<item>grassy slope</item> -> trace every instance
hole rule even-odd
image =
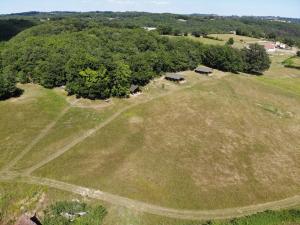
[[[300,225],[300,218],[299,211],[293,210],[275,211],[277,212],[271,211],[260,213],[254,215],[232,220],[226,221],[209,221],[205,222],[193,221],[184,221],[180,220],[163,218],[151,215],[140,215],[134,214],[129,211],[118,209],[118,211],[110,211],[105,219],[105,224],[111,224],[134,225],[169,225],[215,225]],[[112,218],[111,216],[115,216],[115,212],[120,217],[116,219],[116,217]],[[122,223],[119,222],[121,218]],[[109,214],[112,213],[113,215]]]
[[[296,56],[294,56],[284,61],[283,63],[286,67],[300,69],[300,57]]]
[[[74,182],[85,186],[98,187],[104,190],[159,204],[175,207],[202,208],[229,207],[235,205],[253,204],[257,202],[271,200],[299,193],[299,154],[299,117],[300,71],[292,69],[284,68],[281,63],[287,57],[283,56],[274,56],[271,70],[263,77],[228,76],[220,80],[214,79],[209,81],[192,73],[188,73],[187,89],[136,107],[124,113],[109,125],[61,157],[39,170],[37,174]],[[25,95],[18,99],[0,102],[1,126],[1,155],[2,165],[14,157],[50,122],[68,105],[65,97],[56,91],[44,89],[34,85],[24,85]],[[17,165],[18,169],[29,166],[75,138],[83,131],[92,127],[107,116],[125,105],[179,88],[175,85],[166,85],[162,90],[160,82],[154,82],[145,90],[143,96],[129,100],[113,100],[114,104],[107,107],[93,108],[97,103],[83,101],[82,105],[91,106],[91,109],[72,108],[37,146]],[[200,224],[195,222],[175,220],[136,212],[107,204],[109,211],[105,224]],[[30,187],[26,185],[18,186],[0,183],[7,193],[11,190],[26,194]],[[58,199],[68,194],[59,194],[51,191],[49,199]],[[14,205],[11,212],[18,209]],[[197,85],[188,88],[192,83]]]
[[[49,205],[57,201],[76,199],[81,199],[81,197],[61,191],[56,190],[45,187],[20,183],[10,182],[0,182],[0,224],[7,225],[13,224],[21,214],[27,212],[31,212],[30,214],[37,212],[40,217],[43,213],[41,212]]]
[[[31,185],[19,183],[4,182],[0,182],[0,225],[12,225],[22,212],[31,212],[30,214],[37,212],[40,219],[43,214],[43,210],[55,202],[64,200],[71,201],[75,199],[86,202],[87,204],[96,205],[103,204],[108,211],[108,213],[104,220],[104,225],[183,225],[194,225],[207,224],[203,221],[193,221],[173,219],[137,212],[132,210],[103,203],[83,198],[82,197],[64,192],[35,185]],[[289,211],[281,211],[277,212],[267,212],[235,220],[235,223],[229,223],[232,221],[216,221],[212,223],[218,225],[249,225],[247,224],[256,225],[293,225],[300,224],[300,219],[299,214],[293,214]]]
[[[39,170],[36,174],[95,188],[156,204],[178,208],[210,209],[246,205],[278,199],[299,193],[299,175],[300,170],[299,151],[300,98],[297,91],[297,86],[286,91],[285,86],[289,83],[298,82],[298,78],[276,78],[276,63],[266,78],[244,77],[234,75],[204,83],[200,83],[187,89],[136,107],[124,113],[110,124],[61,157]],[[61,165],[67,160],[68,164],[61,169]],[[276,86],[271,82],[276,79]]]
[[[0,149],[0,168],[6,163],[15,157],[19,152],[23,150],[30,141],[37,136],[42,129],[53,120],[67,105],[67,103],[64,97],[58,95],[51,90],[47,90],[39,86],[33,85],[21,85],[20,87],[26,92],[19,98],[11,99],[7,101],[0,101],[0,140],[1,144]]]
[[[63,147],[66,143],[70,143],[89,129],[93,127],[102,121],[111,114],[111,111],[105,111],[102,113],[97,112],[96,110],[90,109],[71,108],[57,123],[45,137],[27,154],[24,157],[15,167],[15,169],[20,170],[27,168],[44,159],[48,155],[54,152]]]

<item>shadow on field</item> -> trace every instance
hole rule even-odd
[[[15,92],[9,95],[5,95],[1,97],[0,96],[0,101],[3,101],[13,97],[16,98],[21,96],[24,92],[24,90],[19,88],[17,88]]]

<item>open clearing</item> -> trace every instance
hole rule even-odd
[[[187,37],[195,41],[198,41],[204,44],[217,45],[225,45],[225,43],[230,39],[228,38],[233,38],[234,40],[234,44],[233,46],[237,48],[242,48],[251,43],[257,43],[261,41],[260,39],[243,36],[236,35],[232,34],[212,34],[208,36],[211,37],[217,38],[220,40],[217,40],[201,37],[198,38],[193,36],[189,36]]]
[[[1,144],[0,167],[16,171],[24,182],[42,184],[42,180],[73,187],[84,187],[118,196],[162,209],[169,208],[178,213],[171,217],[190,219],[196,218],[180,216],[187,210],[221,210],[252,205],[254,213],[260,210],[259,204],[293,198],[293,205],[299,204],[300,182],[300,71],[284,67],[281,62],[288,57],[277,55],[272,57],[272,68],[262,77],[228,74],[217,71],[211,79],[191,72],[183,72],[187,78],[187,83],[180,85],[157,79],[144,88],[142,95],[127,99],[113,99],[109,102],[80,100],[76,102],[59,89],[48,90],[35,85],[21,85],[25,92],[22,97],[0,102],[0,138]],[[35,175],[35,177],[23,177],[23,173]],[[237,210],[231,217],[240,215]],[[154,211],[149,213],[163,215]],[[58,188],[55,184],[49,187]]]

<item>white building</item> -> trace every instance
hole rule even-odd
[[[142,28],[148,31],[153,31],[158,29],[155,27],[144,27]]]
[[[279,42],[276,42],[276,47],[282,49],[286,49],[287,47],[287,45],[283,43]]]

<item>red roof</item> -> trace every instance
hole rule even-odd
[[[265,43],[264,45],[265,49],[269,50],[270,49],[275,49],[276,47],[276,45],[272,43]]]

